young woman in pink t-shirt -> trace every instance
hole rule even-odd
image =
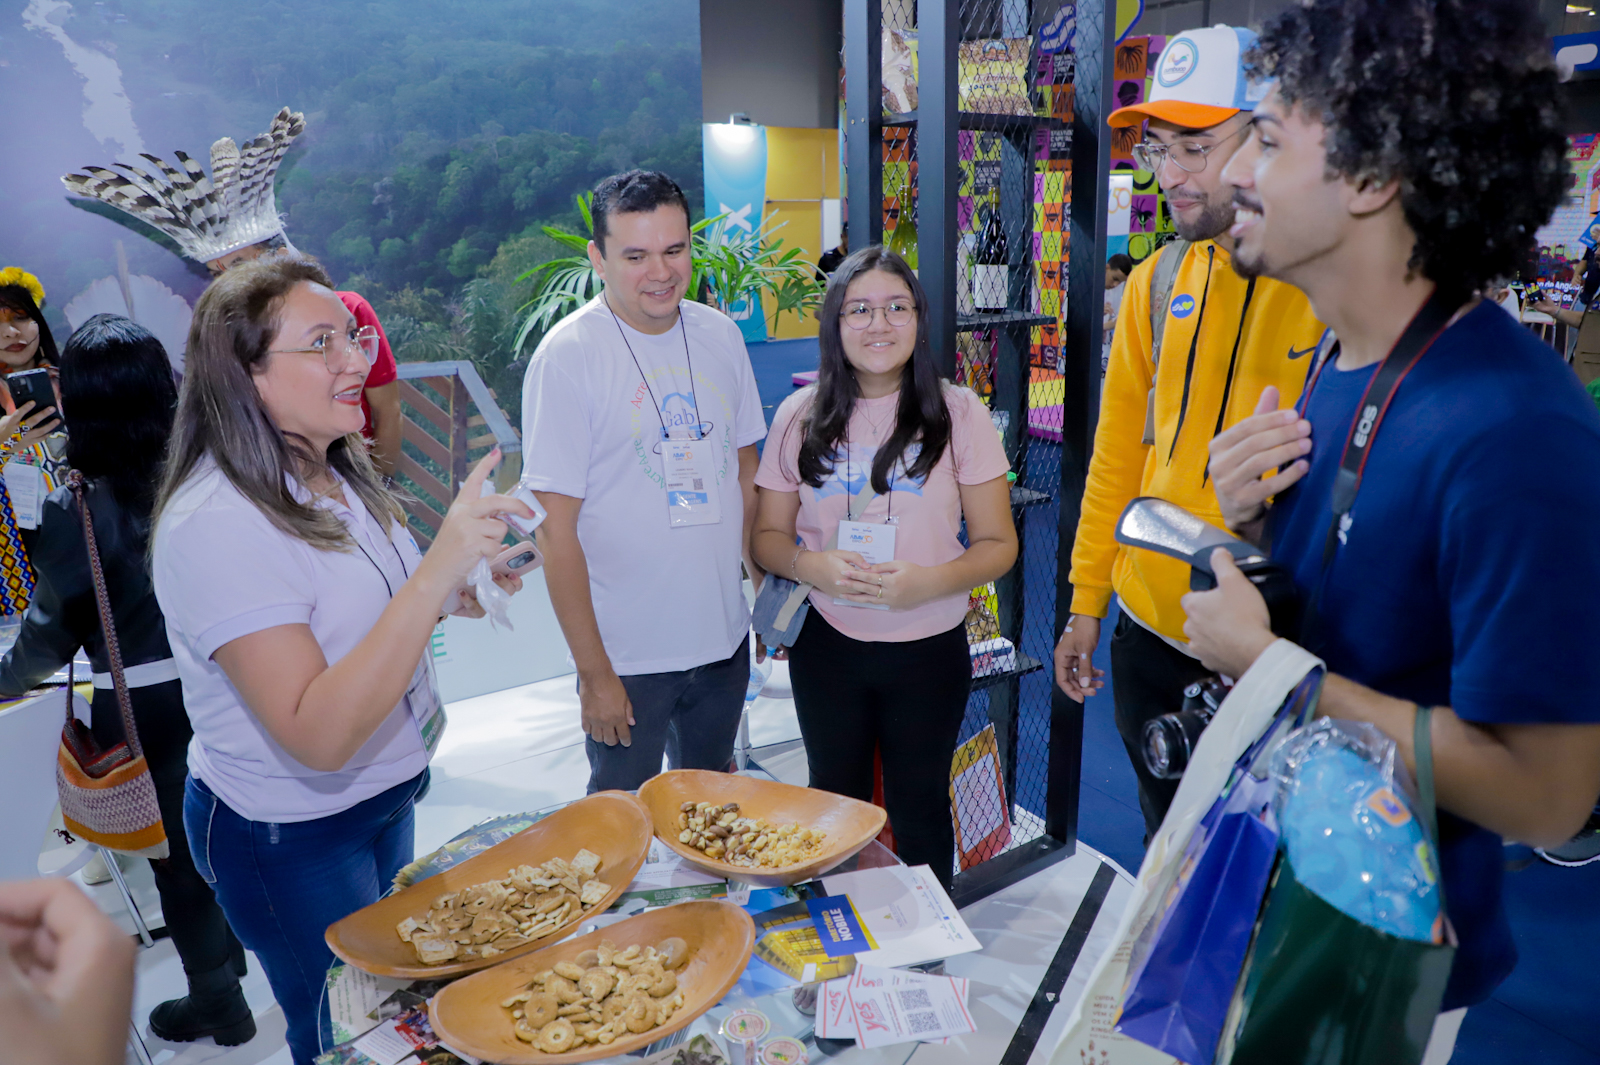
[[[786,399],[774,417],[757,478],[759,501],[752,543],[755,559],[770,572],[813,585],[808,616],[789,654],[796,707],[808,754],[811,787],[871,801],[875,752],[881,753],[886,807],[901,856],[908,864],[928,864],[948,888],[955,849],[948,799],[949,769],[970,689],[970,658],[963,625],[970,590],[1009,571],[1017,552],[1003,445],[982,401],[971,391],[940,380],[928,340],[926,300],[917,277],[899,256],[877,245],[850,254],[832,276],[822,305],[818,383]],[[964,517],[968,547],[959,541]]]

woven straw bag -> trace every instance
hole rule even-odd
[[[152,778],[138,736],[90,512],[87,504],[82,474],[75,470],[67,476],[81,514],[94,591],[125,736],[124,742],[102,750],[95,742],[91,732],[73,713],[73,689],[70,669],[66,697],[66,719],[58,752],[57,779],[59,801],[67,830],[104,848],[154,859],[167,858],[169,851]]]

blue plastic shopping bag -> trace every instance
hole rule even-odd
[[[1195,830],[1184,853],[1182,869],[1159,914],[1135,948],[1116,1031],[1194,1065],[1211,1065],[1275,862],[1279,834],[1272,806],[1278,785],[1265,770],[1264,749],[1283,735],[1286,726],[1311,715],[1323,675],[1317,669],[1295,689],[1263,736],[1238,760],[1228,785]]]

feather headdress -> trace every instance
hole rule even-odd
[[[285,107],[275,116],[269,129],[241,147],[225,136],[210,147],[211,177],[207,176],[200,164],[182,151],[174,152],[179,168],[151,154],[141,154],[156,173],[126,163],[113,163],[114,170],[90,165],[61,179],[69,192],[100,201],[148,223],[174,239],[187,257],[203,264],[279,235],[284,230],[275,205],[273,178],[289,146],[305,129],[304,116]]]

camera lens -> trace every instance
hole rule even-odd
[[[1159,779],[1176,779],[1181,777],[1188,764],[1190,749],[1190,744],[1180,720],[1181,715],[1167,714],[1147,722],[1142,733],[1144,762],[1151,775]]]

